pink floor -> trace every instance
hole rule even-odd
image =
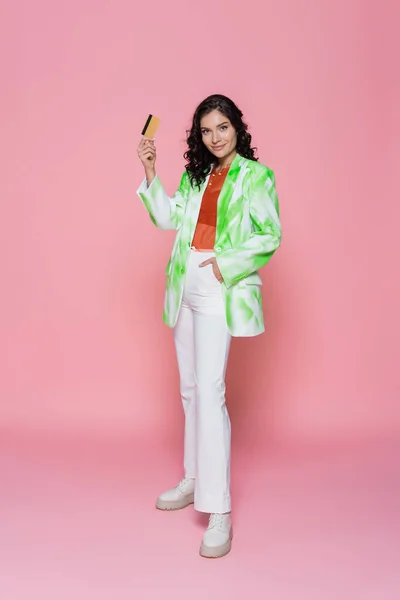
[[[206,519],[190,508],[174,513],[162,513],[153,508],[156,494],[180,477],[178,448],[164,444],[156,454],[148,443],[48,436],[30,436],[8,432],[3,435],[0,455],[1,481],[0,600],[75,600],[196,599],[345,600],[398,600],[400,596],[400,517],[399,445],[391,442],[326,448],[271,448],[260,456],[243,454],[243,450],[234,449],[233,495],[234,501],[234,545],[230,555],[220,560],[205,560],[197,555]]]

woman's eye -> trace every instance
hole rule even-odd
[[[224,124],[223,127],[222,125],[220,129],[222,130],[226,130],[227,128],[226,124],[225,126]]]
[[[203,130],[201,131],[202,135],[204,135],[208,133],[208,130]]]

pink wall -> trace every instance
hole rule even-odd
[[[243,109],[260,152],[260,159],[276,171],[284,231],[283,245],[263,275],[268,334],[254,340],[239,340],[233,345],[228,382],[235,435],[247,441],[274,435],[284,439],[386,434],[400,432],[399,339],[399,193],[394,178],[399,157],[398,126],[399,87],[395,79],[395,12],[386,1],[373,10],[368,2],[306,0],[254,1],[250,4],[204,0],[199,8],[183,0],[158,1],[158,6],[124,0],[72,0],[65,2],[15,0],[3,8],[1,117],[2,207],[0,252],[2,280],[1,313],[2,361],[0,420],[3,426],[140,432],[155,428],[173,433],[182,423],[171,332],[161,322],[165,267],[174,234],[156,231],[134,193],[143,175],[135,153],[140,131],[149,111],[163,118],[158,137],[158,170],[167,189],[173,193],[183,167],[184,132],[195,104],[208,94],[218,92],[232,96]],[[155,23],[146,27],[150,14]]]

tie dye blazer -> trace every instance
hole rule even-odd
[[[261,288],[262,282],[258,270],[267,264],[280,244],[281,234],[278,199],[275,188],[274,172],[260,163],[245,158],[237,154],[230,167],[218,199],[216,233],[214,249],[218,265],[224,280],[221,285],[229,331],[234,336],[246,337],[258,335],[264,331]],[[175,229],[177,233],[166,271],[167,280],[163,316],[164,322],[172,328],[176,324],[182,300],[186,270],[203,194],[208,182],[209,176],[199,189],[191,185],[186,171],[182,176],[178,191],[169,199],[157,175],[148,187],[145,179],[137,191],[154,224],[161,229]]]

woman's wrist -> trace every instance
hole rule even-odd
[[[154,168],[150,169],[145,169],[145,174],[148,186],[149,186],[156,176],[156,172]]]

